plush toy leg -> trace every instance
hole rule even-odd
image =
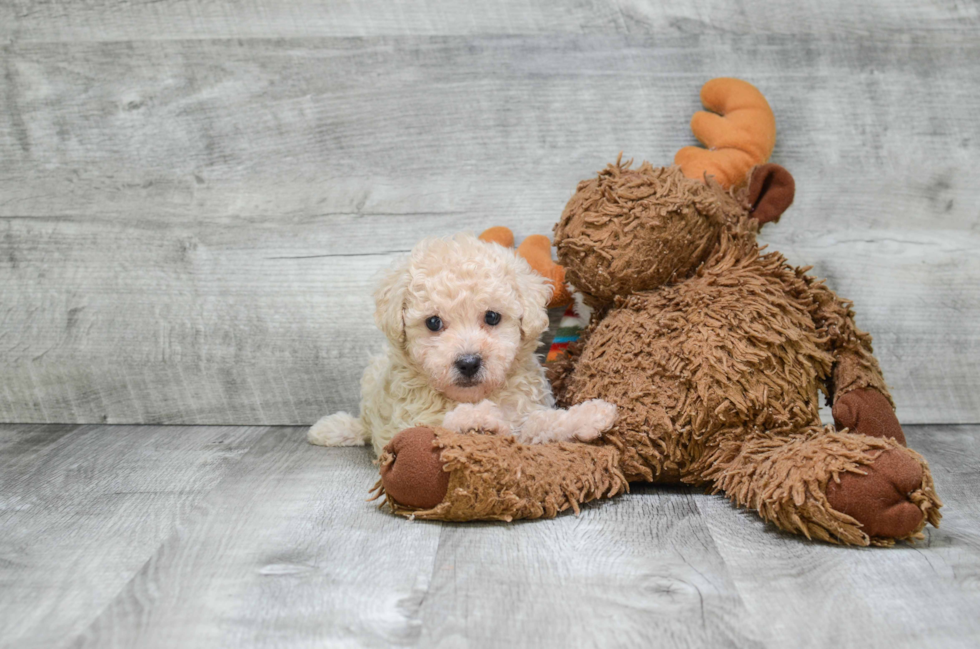
[[[578,512],[581,503],[622,493],[628,490],[627,480],[618,467],[619,454],[614,448],[575,443],[520,445],[514,438],[475,434],[457,434],[444,429],[420,427],[403,431],[393,438],[380,457],[381,479],[376,487],[378,497],[383,495],[395,513],[418,518],[454,521],[493,520],[552,517],[568,508]]]
[[[848,433],[840,433],[814,426],[790,437],[761,434],[723,444],[710,454],[703,466],[710,467],[702,474],[738,504],[758,510],[763,519],[773,522],[782,529],[822,540],[857,545],[890,545],[896,540],[912,540],[925,538],[921,531],[927,522],[937,526],[941,517],[929,467],[922,457],[893,440]]]

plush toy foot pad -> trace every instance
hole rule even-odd
[[[921,465],[904,450],[890,449],[878,456],[873,463],[861,467],[866,475],[851,473],[841,473],[839,482],[829,481],[826,493],[830,505],[839,512],[849,515],[862,524],[862,531],[871,536],[897,539],[906,538],[923,526],[924,513],[910,496],[922,486],[923,472]]]
[[[444,465],[440,457],[442,449],[433,445],[436,437],[434,430],[427,427],[416,427],[399,432],[385,448],[380,467],[381,481],[385,492],[393,500],[406,507],[425,509],[433,508],[443,500],[448,489],[450,474],[442,469]]]
[[[832,412],[836,428],[840,430],[847,428],[852,432],[882,439],[892,438],[905,447],[906,439],[893,408],[886,397],[875,389],[859,389],[844,394],[833,407]]]

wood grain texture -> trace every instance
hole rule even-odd
[[[416,644],[423,628],[417,611],[428,590],[439,541],[440,525],[409,522],[381,512],[365,498],[378,476],[368,448],[324,450],[307,444],[303,430],[292,428],[272,428],[200,507],[194,520],[167,540],[74,646],[111,647],[369,646],[384,647]]]
[[[784,534],[721,498],[690,489],[636,485],[630,495],[586,506],[581,515],[512,524],[447,524],[405,520],[363,500],[377,473],[368,448],[328,449],[307,445],[301,428],[44,427],[19,425],[0,428],[0,645],[14,647],[122,647],[525,646],[800,647],[852,646],[883,649],[973,647],[980,641],[980,530],[978,426],[913,426],[905,430],[911,443],[929,459],[945,506],[943,524],[921,544],[885,549],[842,548]]]
[[[328,36],[533,34],[568,33],[674,34],[683,33],[815,34],[839,37],[863,37],[886,34],[955,31],[965,22],[976,21],[980,13],[975,4],[946,0],[934,2],[871,0],[859,3],[846,0],[807,0],[779,4],[722,0],[694,0],[682,3],[664,3],[653,0],[508,0],[491,3],[462,3],[449,0],[427,0],[424,4],[403,0],[337,1],[333,2],[250,0],[199,3],[179,0],[106,1],[66,4],[23,0],[15,0],[0,5],[0,36],[14,41],[101,41],[212,38],[251,38]]]
[[[371,323],[370,291],[373,274],[421,237],[505,223],[520,235],[548,233],[575,185],[621,152],[663,164],[692,139],[686,128],[701,83],[712,76],[737,75],[759,84],[776,111],[780,132],[774,159],[797,175],[797,205],[763,238],[856,303],[859,325],[871,332],[903,422],[980,423],[980,214],[975,169],[980,167],[980,29],[976,6],[957,3],[797,3],[790,7],[712,1],[665,8],[655,3],[569,2],[563,11],[525,3],[496,11],[431,4],[426,11],[376,10],[359,3],[170,2],[147,3],[8,3],[0,98],[0,420],[36,422],[307,424],[329,411],[356,408],[358,375],[381,339]]]
[[[692,490],[635,486],[632,495],[585,508],[580,516],[563,516],[555,520],[475,525],[445,525],[441,535],[431,582],[419,614],[422,623],[421,646],[564,647],[577,646],[760,647],[758,631],[740,623],[747,611],[699,511]]]
[[[0,434],[0,647],[60,647],[88,627],[188,515],[199,499],[218,483],[227,468],[242,456],[263,429],[249,428],[183,428],[60,426],[2,426]]]

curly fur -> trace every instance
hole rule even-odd
[[[342,412],[322,418],[308,431],[309,442],[322,445],[354,445],[370,440],[378,454],[399,430],[418,425],[445,425],[459,432],[478,430],[500,434],[524,433],[523,440],[529,442],[559,439],[593,439],[615,421],[615,408],[607,404],[583,404],[576,408],[580,417],[570,419],[564,411],[554,411],[551,390],[535,353],[539,338],[549,324],[546,307],[552,289],[548,283],[531,269],[527,262],[503,247],[463,234],[449,237],[422,240],[406,258],[388,270],[375,293],[375,322],[389,341],[385,353],[372,359],[362,378],[360,418]],[[474,383],[462,380],[453,363],[463,354],[478,354],[483,361]],[[430,316],[440,316],[444,329],[430,332],[425,323]],[[499,325],[487,325],[483,316],[491,310],[501,315]]]

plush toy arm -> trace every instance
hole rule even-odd
[[[845,395],[854,390],[871,388],[879,392],[891,403],[891,399],[877,360],[874,356],[871,336],[856,326],[851,303],[840,298],[822,283],[811,280],[810,289],[816,305],[813,317],[819,331],[827,337],[827,348],[834,358],[833,371],[827,386],[828,395],[831,405],[835,404]]]
[[[612,447],[575,443],[522,445],[513,437],[453,433],[445,429],[420,427],[402,431],[389,444],[379,458],[381,479],[376,487],[376,496],[382,496],[395,513],[418,518],[454,521],[550,518],[567,509],[578,512],[580,504],[596,499],[615,496],[628,490],[628,482],[619,468],[619,452]]]
[[[878,362],[873,353],[871,336],[856,326],[851,303],[840,298],[822,283],[812,282],[810,287],[816,306],[813,316],[818,328],[827,338],[827,348],[834,358],[831,374],[826,380],[826,389],[837,429],[845,429],[878,438],[893,438],[901,444],[906,444],[905,437],[894,411],[894,404],[888,391]]]

